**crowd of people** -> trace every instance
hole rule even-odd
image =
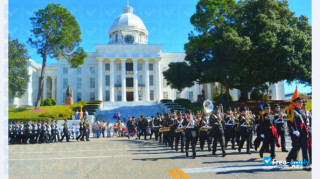
[[[73,123],[71,127],[69,127],[66,119],[62,125],[58,127],[58,123],[55,119],[50,122],[49,120],[43,121],[39,121],[41,120],[36,121],[28,120],[25,124],[21,121],[10,122],[8,128],[9,144],[40,144],[45,143],[62,142],[66,137],[66,141],[69,142],[71,137],[76,140],[85,141],[83,140],[89,141],[90,127],[89,121],[85,118],[80,120],[80,123]]]
[[[259,150],[259,156],[263,158],[264,153],[268,152],[273,160],[276,157],[275,146],[281,147],[281,151],[289,153],[286,159],[289,165],[292,160],[296,161],[301,148],[303,160],[312,162],[311,157],[311,112],[306,109],[306,101],[299,97],[293,100],[294,108],[288,112],[281,109],[279,105],[274,106],[273,112],[270,105],[264,105],[260,107],[258,114],[254,115],[248,108],[244,107],[239,110],[232,108],[228,108],[225,114],[220,106],[215,108],[211,114],[204,114],[198,113],[195,115],[188,111],[184,113],[179,112],[170,114],[158,114],[149,121],[143,115],[138,119],[131,117],[127,123],[128,131],[128,138],[135,137],[139,140],[142,135],[146,141],[148,135],[151,140],[153,133],[155,136],[155,140],[172,149],[179,150],[179,144],[181,152],[185,152],[189,157],[189,146],[191,143],[192,153],[192,157],[196,159],[196,146],[199,140],[200,149],[203,150],[206,143],[209,151],[216,156],[218,143],[220,144],[221,152],[223,157],[227,155],[226,149],[231,141],[231,148],[240,152],[245,147],[246,153],[251,154],[252,149]],[[287,129],[292,141],[292,148],[289,152],[286,147],[286,131]],[[257,138],[253,139],[253,133],[256,133]],[[244,147],[244,142],[247,145]],[[311,168],[304,168],[308,170]],[[152,129],[150,132],[148,129]]]
[[[127,129],[125,125],[124,121],[119,119],[118,122],[116,122],[113,124],[108,121],[109,122],[101,121],[103,122],[98,121],[93,123],[92,128],[93,133],[93,137],[98,138],[100,138],[101,135],[104,139],[105,135],[107,137],[122,137],[126,135],[127,135]]]

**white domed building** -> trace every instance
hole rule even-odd
[[[118,105],[138,105],[150,103],[156,103],[163,99],[167,99],[186,98],[195,102],[204,88],[206,98],[212,99],[215,85],[211,84],[200,85],[195,83],[194,87],[186,88],[180,94],[178,91],[167,86],[166,81],[163,76],[162,72],[168,69],[169,62],[180,62],[184,61],[185,53],[162,53],[163,45],[153,45],[148,43],[148,31],[145,25],[141,19],[133,13],[133,7],[127,6],[122,14],[115,19],[109,31],[109,44],[95,44],[96,52],[88,52],[84,64],[75,69],[70,67],[66,60],[58,60],[56,64],[52,64],[47,66],[45,73],[43,99],[51,97],[56,99],[58,105],[62,105],[65,103],[66,91],[68,84],[73,91],[74,104],[80,101],[87,101],[95,99],[104,101],[102,108],[107,109],[111,106]],[[37,98],[41,64],[36,63],[30,59],[28,66],[29,74],[31,75],[26,94],[21,99],[15,99],[15,104],[19,106],[34,106]],[[272,99],[284,99],[284,87],[282,81],[276,88],[270,87],[275,90]],[[235,101],[238,99],[239,94],[238,90],[231,90],[230,93]]]

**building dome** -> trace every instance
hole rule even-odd
[[[134,43],[146,44],[147,40],[148,32],[143,22],[139,17],[134,14],[133,13],[133,8],[129,6],[128,6],[124,8],[124,13],[117,17],[114,21],[109,31],[110,42],[108,43],[119,43],[117,44],[125,43],[125,36],[130,35],[137,38],[134,38]]]

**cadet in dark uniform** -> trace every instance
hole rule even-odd
[[[270,105],[265,105],[264,108],[264,114],[262,117],[262,131],[261,137],[264,138],[262,148],[261,148],[259,153],[261,158],[263,158],[263,154],[267,149],[270,145],[270,149],[271,157],[273,160],[275,157],[275,145],[276,143],[279,148],[280,146],[280,144],[278,140],[278,135],[276,129],[274,125],[274,117],[271,113],[271,109]]]
[[[282,152],[288,152],[288,150],[286,148],[285,134],[286,126],[285,114],[282,114],[284,113],[280,111],[280,106],[278,105],[275,106],[275,111],[274,115],[275,119],[275,124],[277,131],[277,132],[281,139],[281,144]]]
[[[32,136],[33,138],[32,129],[33,131],[32,125],[30,120],[28,120],[27,124],[25,126],[25,139],[24,143],[27,144],[29,140],[29,143],[32,143]]]
[[[147,138],[147,134],[148,122],[147,118],[145,118],[142,114],[141,116],[141,120],[140,118],[141,124],[140,123],[141,127],[141,132],[139,134],[139,138],[140,140],[140,136],[143,135],[144,135],[144,140],[148,139]]]
[[[235,116],[234,116],[231,108],[229,108],[228,107],[226,116],[225,121],[225,148],[227,148],[227,145],[229,141],[230,139],[232,144],[232,149],[235,149],[235,135],[236,131],[235,126],[236,125]]]
[[[207,142],[208,148],[208,152],[209,151],[213,150],[211,148],[211,141],[212,143],[211,134],[211,130],[212,126],[210,126],[210,121],[207,116],[207,115],[203,114],[205,115],[202,115],[202,119],[201,119],[199,124],[200,126],[200,149],[203,150],[205,143],[206,140]]]
[[[255,150],[256,152],[258,148],[263,140],[263,137],[262,139],[261,135],[263,131],[262,124],[262,117],[264,113],[263,108],[259,108],[259,115],[257,115],[255,120],[256,128],[257,137],[256,138],[254,141]]]
[[[311,148],[311,139],[308,132],[307,127],[304,121],[302,116],[303,112],[301,109],[303,104],[303,102],[302,98],[298,97],[297,98],[293,100],[294,106],[294,108],[288,111],[287,120],[289,131],[292,141],[292,148],[289,153],[286,159],[286,161],[290,163],[292,159],[294,162],[297,158],[297,153],[301,148],[302,150],[302,156],[304,161],[309,161],[308,158],[308,148]],[[303,168],[306,170],[310,170],[310,168]]]
[[[160,124],[161,122],[160,117],[158,114],[156,118],[153,118],[152,129],[152,130],[155,135],[155,139],[157,142],[159,135]]]
[[[49,120],[47,120],[46,125],[46,131],[47,139],[49,142],[49,143],[53,142],[51,140],[51,129],[50,125]]]
[[[173,115],[173,118],[171,115],[169,118],[169,125],[170,129],[169,136],[169,145],[171,148],[172,150],[173,148],[175,134],[175,130],[174,123],[175,119]]]
[[[69,142],[69,136],[68,131],[67,120],[65,120],[65,123],[63,125],[63,133],[62,137],[60,141],[61,143],[63,141],[64,137],[66,137],[66,141]]]
[[[303,116],[304,120],[305,123],[310,137],[310,141],[312,142],[312,114],[306,109],[307,101],[303,101],[303,105],[302,107],[304,114]],[[312,148],[310,147],[309,146],[308,151],[310,163],[311,165],[312,161]]]
[[[15,133],[15,129],[13,124],[11,121],[8,127],[9,127],[8,135],[9,137],[9,144],[14,144],[15,143],[14,141],[15,137],[14,139],[15,134],[13,133]]]
[[[185,126],[186,130],[185,134],[186,138],[186,155],[188,158],[189,154],[188,156],[189,145],[191,141],[192,152],[193,154],[193,159],[197,158],[196,157],[195,144],[197,130],[197,126],[195,125],[197,125],[196,121],[191,118],[190,118],[186,120],[188,121],[188,123],[186,127]]]
[[[80,125],[79,129],[80,133],[79,136],[76,137],[77,142],[80,138],[81,141],[83,141],[84,132],[83,119],[81,119],[80,124],[78,125]]]
[[[242,110],[242,114],[241,114],[239,119],[240,121],[240,132],[241,138],[238,151],[241,152],[241,150],[243,146],[245,141],[246,141],[247,145],[247,154],[251,154],[250,149],[251,137],[253,125],[253,123],[250,118],[248,112],[246,108],[243,108]]]
[[[41,143],[45,143],[43,142],[49,143],[48,136],[47,123],[46,122],[42,122],[41,129],[41,133],[40,137],[41,139]]]
[[[181,152],[184,152],[185,135],[184,126],[188,125],[186,120],[182,118],[182,114],[180,113],[179,112],[177,119],[176,119],[174,124],[175,132],[175,150],[178,151],[178,146],[180,138],[181,140]]]
[[[222,152],[222,156],[224,157],[227,155],[225,151],[224,136],[224,129],[225,123],[223,119],[221,118],[222,116],[218,108],[217,113],[217,114],[212,113],[214,114],[211,115],[212,121],[212,133],[213,141],[212,154],[215,155],[216,155],[216,153],[218,139],[220,144]]]
[[[90,141],[89,138],[90,130],[90,126],[89,122],[85,117],[85,127],[86,131],[85,135],[86,137],[86,141]]]
[[[169,146],[170,146],[169,138],[170,134],[170,131],[163,131],[163,141],[166,147]],[[167,113],[166,116],[163,120],[162,122],[163,122],[162,124],[164,128],[168,128],[170,124],[170,117]]]

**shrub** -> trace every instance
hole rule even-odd
[[[174,101],[174,102],[182,106],[186,107],[191,104],[192,104],[190,100],[182,98],[180,98],[175,100]]]
[[[263,100],[264,95],[261,90],[257,89],[253,89],[250,94],[250,100],[257,100],[255,101]]]
[[[44,112],[40,114],[39,117],[43,117],[46,118],[50,116],[50,113],[48,112]]]
[[[161,103],[165,103],[172,102],[172,100],[168,99],[164,99],[160,100]]]

